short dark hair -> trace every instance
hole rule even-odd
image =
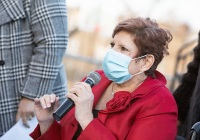
[[[151,20],[150,18],[143,18],[140,17],[136,18],[131,18],[123,21],[118,24],[115,28],[112,35],[113,39],[117,33],[121,31],[125,31],[132,35],[133,37],[133,42],[135,43],[139,50],[139,52],[137,56],[143,56],[141,55],[151,54],[155,57],[155,61],[151,68],[144,73],[147,75],[149,75],[155,78],[155,76],[154,72],[161,61],[163,59],[164,55],[168,55],[170,53],[166,50],[168,49],[168,44],[172,39],[173,38],[171,34],[168,30],[159,27],[155,20]]]

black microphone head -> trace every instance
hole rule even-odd
[[[94,85],[98,84],[101,79],[100,75],[98,74],[100,73],[95,72],[91,72],[87,75],[87,79],[88,79],[92,80],[93,84]]]

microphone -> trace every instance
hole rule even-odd
[[[67,98],[60,106],[53,114],[54,119],[58,121],[60,121],[71,109],[72,108],[73,108],[75,104],[74,103],[70,98]],[[87,76],[86,80],[84,82],[88,84],[92,87],[97,84],[98,84],[101,79],[100,75],[98,74],[100,73],[94,72],[90,72]]]

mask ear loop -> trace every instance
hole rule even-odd
[[[150,54],[148,54],[138,57],[132,59],[132,60],[136,60],[147,56]]]
[[[134,76],[138,75],[144,72],[142,71],[137,73],[136,73],[131,76]]]
[[[145,57],[150,56],[155,57],[151,54],[146,54],[146,55],[136,58],[137,59],[138,59]],[[138,75],[142,73],[145,73],[143,72],[139,72],[135,74],[132,76]],[[142,80],[140,79],[137,77],[138,80]]]
[[[133,59],[131,60],[136,60],[147,56],[149,55],[147,54]],[[137,73],[136,73],[132,75],[132,77],[138,75],[145,72],[142,71]],[[138,77],[136,78],[139,80],[140,80]]]

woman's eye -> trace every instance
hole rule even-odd
[[[123,50],[121,51],[127,51],[129,50],[124,47],[120,48]]]
[[[110,43],[111,48],[113,48],[114,47],[114,43]]]

